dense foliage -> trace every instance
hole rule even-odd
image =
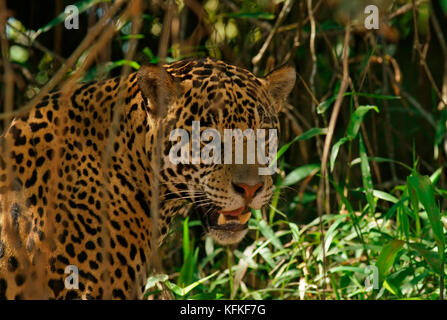
[[[124,65],[137,70],[142,63],[172,62],[190,56],[211,56],[246,68],[261,76],[285,62],[297,68],[297,84],[282,115],[282,147],[278,153],[279,172],[276,178],[276,189],[270,207],[263,211],[255,211],[249,223],[250,233],[235,249],[218,246],[203,232],[197,212],[192,210],[189,218],[179,217],[173,226],[168,241],[161,249],[164,270],[148,279],[146,298],[209,299],[229,298],[246,299],[390,299],[414,298],[443,299],[444,287],[447,217],[447,177],[445,173],[447,150],[447,1],[378,0],[374,1],[322,0],[178,0],[173,1],[142,1],[142,8],[128,1],[107,21],[102,34],[74,59],[76,63],[64,74],[65,79],[79,71],[83,82],[118,75]],[[14,73],[13,106],[17,109],[35,96],[66,62],[102,17],[121,1],[82,0],[78,1],[30,1],[6,1],[9,17],[6,23],[6,38],[2,43],[1,75]],[[64,7],[73,3],[80,9],[79,29],[64,29]],[[365,7],[373,2],[378,8],[380,26],[378,30],[365,30]],[[8,98],[6,75],[0,83],[1,99],[0,111],[5,112]],[[105,34],[111,29],[115,31],[108,40]],[[98,53],[89,61],[92,52]]]

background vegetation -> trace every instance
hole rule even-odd
[[[447,38],[447,1],[401,0],[354,1],[342,0],[220,0],[131,1],[82,0],[0,1],[0,21],[2,53],[0,62],[1,118],[6,126],[15,110],[41,93],[73,75],[85,81],[115,76],[146,63],[172,62],[187,57],[211,56],[247,68],[260,76],[287,62],[297,68],[297,84],[282,115],[282,148],[279,153],[280,172],[276,177],[276,187],[271,206],[262,212],[255,211],[249,223],[250,233],[236,248],[220,247],[204,234],[197,213],[192,210],[189,218],[179,218],[173,226],[168,240],[161,250],[164,271],[148,279],[146,298],[207,299],[233,298],[244,299],[443,299],[445,278],[445,234],[447,226],[447,177],[445,173],[447,150]],[[74,3],[81,12],[78,30],[64,28],[64,7]],[[380,30],[366,30],[364,7],[374,3],[379,7]],[[375,266],[379,276],[373,288],[364,283]]]

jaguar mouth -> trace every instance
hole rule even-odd
[[[247,232],[248,230],[248,221],[251,216],[250,208],[245,206],[231,211],[224,211],[216,209],[207,214],[202,215],[206,229],[215,240],[221,244],[227,245],[228,244],[234,244],[240,242]]]

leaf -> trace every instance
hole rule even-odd
[[[264,237],[271,242],[276,249],[280,250],[284,249],[282,244],[271,228],[264,219],[260,218],[262,219],[256,221],[260,230]]]
[[[371,161],[379,163],[388,162],[398,164],[402,166],[410,171],[412,171],[412,168],[401,162],[386,158],[380,157],[368,157],[368,161]],[[352,160],[350,165],[352,166],[360,163],[360,158],[356,158]]]
[[[362,135],[360,135],[359,143],[360,149],[361,169],[363,186],[365,190],[367,201],[368,201],[370,214],[373,216],[375,212],[375,205],[373,193],[373,187],[368,160],[363,141]]]
[[[169,279],[169,276],[165,274],[155,274],[157,275],[150,276],[147,280],[145,288],[145,291],[153,287],[158,283],[160,282],[164,282]]]
[[[352,114],[348,126],[347,131],[347,135],[338,141],[333,146],[331,150],[330,159],[330,171],[333,172],[334,164],[336,159],[340,148],[342,144],[346,143],[347,141],[351,141],[357,136],[359,129],[364,117],[369,110],[374,110],[379,113],[377,106],[359,106]]]
[[[397,221],[402,233],[405,234],[406,239],[408,240],[410,235],[410,224],[407,213],[407,207],[403,206],[401,206],[397,211]]]
[[[176,294],[180,296],[184,296],[200,284],[204,282],[218,274],[221,271],[217,271],[212,274],[193,283],[188,286],[183,288],[169,281],[165,281],[166,286]]]
[[[442,271],[441,266],[441,262],[437,253],[434,252],[429,250],[423,245],[419,243],[412,243],[411,242],[410,247],[418,251],[420,255],[424,257],[424,258],[433,270],[437,273],[441,275]]]
[[[434,146],[436,147],[441,144],[444,138],[446,130],[446,126],[445,124],[447,120],[447,110],[441,110],[440,112],[439,119],[436,123],[435,134]]]
[[[447,0],[440,0],[440,5],[444,13],[444,15],[447,15]]]
[[[407,178],[408,184],[409,184],[427,213],[432,229],[434,237],[438,245],[440,256],[442,260],[445,246],[445,240],[443,230],[443,226],[441,220],[440,208],[436,205],[434,193],[434,188],[428,176],[411,175]]]
[[[339,267],[330,268],[332,269],[328,270],[329,273],[342,272],[351,272],[364,274],[365,272],[365,268],[363,267],[344,266],[343,266],[337,266]]]
[[[24,48],[20,46],[16,45],[12,45],[10,48],[10,57],[11,61],[24,64],[28,59],[29,57],[29,51]]]
[[[373,195],[377,198],[384,200],[389,202],[396,203],[399,201],[397,198],[390,194],[383,191],[373,189]]]
[[[33,37],[34,39],[42,33],[44,33],[48,31],[55,26],[60,23],[63,22],[68,15],[63,11],[57,16],[44,26],[38,29],[36,33],[35,33]],[[108,2],[108,0],[81,0],[73,4],[75,6],[78,8],[79,13],[81,13],[100,2]]]
[[[430,180],[433,185],[436,184],[440,177],[443,169],[441,166],[440,168],[439,168],[430,176]]]
[[[293,238],[295,242],[298,242],[300,237],[299,234],[299,229],[297,225],[294,223],[290,222],[288,223],[290,228],[291,229]]]
[[[275,159],[274,160],[270,165],[270,167],[274,166],[277,161],[289,148],[292,144],[298,141],[302,141],[307,140],[314,137],[318,135],[322,135],[327,133],[327,128],[313,128],[294,138],[294,139],[283,146],[280,149],[277,154]]]
[[[275,15],[271,13],[267,12],[236,12],[234,13],[227,13],[226,16],[232,18],[245,18],[271,20],[275,19]]]
[[[365,93],[351,92],[346,92],[343,97],[354,95],[354,96],[367,97],[376,99],[381,100],[385,100],[400,99],[398,96],[382,95]],[[327,110],[337,98],[337,93],[335,93],[332,97],[327,100],[323,101],[318,105],[316,109],[318,114],[321,114],[327,111]]]
[[[275,263],[273,259],[272,258],[272,254],[271,250],[267,247],[262,247],[261,249],[260,247],[258,251],[259,253],[267,264],[273,269],[275,267]]]
[[[400,249],[401,249],[405,242],[401,240],[393,240],[385,245],[382,249],[377,260],[376,265],[379,271],[379,276],[382,282],[383,281],[388,271],[393,264],[397,254]]]
[[[330,170],[332,173],[334,165],[334,164],[338,154],[340,146],[346,142],[349,141],[347,137],[344,137],[338,141],[333,146],[331,150],[330,159]]]
[[[288,174],[284,179],[282,183],[283,186],[289,186],[294,184],[319,171],[320,167],[320,164],[308,164],[295,169]]]
[[[189,227],[188,223],[189,221],[189,217],[188,217],[184,220],[183,225],[183,239],[182,243],[183,247],[183,257],[184,261],[185,261],[190,253],[190,248]]]
[[[98,73],[102,74],[100,73],[106,74],[115,68],[127,65],[131,67],[136,70],[140,69],[140,64],[135,61],[122,59],[117,61],[104,63],[98,67],[94,67],[89,70],[84,76],[81,81],[91,81],[95,80],[98,76]]]
[[[197,267],[198,256],[199,248],[193,250],[194,244],[190,241],[189,230],[190,225],[189,223],[189,217],[184,220],[183,226],[183,264],[181,268],[179,277],[177,281],[179,285],[185,285],[190,284],[193,280]]]
[[[379,110],[376,106],[359,106],[352,114],[348,125],[347,134],[347,138],[352,141],[357,135],[361,124],[365,115],[371,110],[375,110],[378,114]]]
[[[130,34],[128,35],[124,35],[118,38],[121,40],[138,39],[143,39],[145,36],[142,34]]]
[[[406,200],[407,202],[408,198],[409,197],[404,197],[401,199],[390,208],[385,215],[385,219],[388,220],[393,216],[397,209],[403,205]]]
[[[398,291],[397,288],[385,280],[383,283],[383,285],[388,291],[394,295],[398,296],[397,295],[399,294],[395,291]]]

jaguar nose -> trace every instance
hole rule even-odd
[[[257,192],[261,190],[264,184],[261,182],[254,185],[250,185],[243,183],[233,183],[233,187],[236,192],[244,197],[248,204],[254,196],[255,196]]]

